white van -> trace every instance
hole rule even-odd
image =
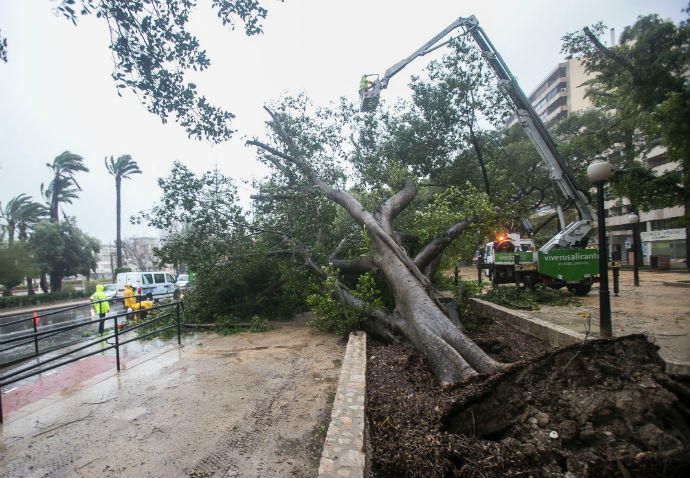
[[[117,296],[122,298],[125,284],[130,284],[133,288],[135,294],[145,298],[157,300],[166,297],[170,297],[174,295],[176,290],[175,279],[170,273],[163,271],[155,271],[151,272],[126,272],[117,274]]]

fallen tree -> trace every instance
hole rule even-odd
[[[437,293],[430,280],[430,276],[436,269],[438,260],[445,250],[471,223],[472,218],[466,218],[452,225],[440,235],[433,238],[413,257],[409,256],[394,228],[394,220],[417,197],[418,189],[414,181],[409,181],[373,211],[369,211],[350,192],[335,187],[322,179],[306,158],[301,154],[300,149],[285,127],[286,117],[266,108],[271,118],[270,125],[280,145],[274,146],[254,139],[247,143],[262,150],[262,157],[280,171],[288,172],[291,166],[326,197],[344,209],[355,222],[365,230],[371,255],[347,261],[333,259],[331,264],[344,270],[369,271],[375,268],[385,277],[395,302],[392,312],[380,309],[366,310],[369,317],[402,334],[426,356],[433,372],[442,385],[449,386],[476,374],[495,372],[505,366],[490,357],[460,331],[450,320],[447,312],[437,297]],[[352,295],[342,283],[338,283],[337,292],[342,301],[352,307],[366,309],[365,305]],[[310,269],[318,271],[318,267],[314,264]],[[305,257],[306,264],[311,261]]]

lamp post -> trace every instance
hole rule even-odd
[[[604,184],[608,179],[612,171],[612,166],[608,161],[596,160],[587,167],[587,175],[590,181],[597,186],[597,215],[599,243],[599,265],[600,287],[599,301],[600,313],[600,335],[603,337],[612,337],[612,331],[608,277],[608,254],[606,238],[604,202]]]
[[[640,233],[639,230],[639,215],[633,212],[628,217],[629,222],[632,224],[633,232],[633,249],[634,261],[633,265],[634,281],[634,286],[639,286],[639,263],[641,255]]]

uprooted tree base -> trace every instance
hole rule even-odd
[[[452,390],[440,390],[424,361],[414,350],[400,345],[372,347],[369,353],[369,412],[373,453],[373,468],[378,476],[466,476],[470,477],[517,476],[686,476],[690,469],[690,395],[687,388],[665,375],[656,348],[642,336],[629,336],[610,341],[594,341],[533,357],[546,349],[544,345],[507,327],[490,323],[469,334],[499,359],[507,361],[533,356],[508,370],[491,377],[477,377]]]

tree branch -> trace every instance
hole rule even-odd
[[[297,154],[297,149],[292,140],[282,127],[277,116],[266,107],[264,108],[272,118],[277,132],[293,154],[287,154],[257,140],[248,141],[247,144],[259,147],[275,156],[292,163],[303,172],[310,182],[324,193],[327,197],[343,207],[356,222],[366,228],[368,232],[378,238],[393,251],[396,256],[410,271],[423,287],[429,290],[433,288],[432,284],[388,233],[384,231],[374,216],[363,207],[361,203],[348,193],[334,188],[324,181],[320,179],[313,168]]]
[[[470,142],[471,142],[481,168],[485,187],[485,191],[488,197],[491,198],[491,191],[489,179],[484,160],[483,152],[473,125],[475,120],[475,109],[472,107],[472,117],[468,124],[468,128],[470,136]],[[471,89],[470,92],[470,96],[472,99],[472,104],[474,104],[474,96]]]
[[[401,317],[387,312],[381,309],[379,309],[368,307],[366,303],[353,295],[347,287],[339,281],[335,281],[335,285],[337,297],[345,304],[361,311],[367,316],[379,320],[396,329],[402,332],[403,328],[405,325]]]
[[[470,218],[459,222],[450,227],[441,235],[435,237],[424,246],[414,259],[414,262],[420,270],[425,270],[437,256],[439,256],[457,236],[461,234],[474,220],[474,218]]]
[[[301,244],[300,244],[290,249],[281,249],[268,251],[264,254],[267,256],[275,255],[288,256],[299,256],[303,261],[303,267],[314,273],[321,278],[325,277],[326,275],[310,255],[305,247]]]
[[[635,79],[636,75],[635,69],[629,61],[610,48],[605,47],[587,26],[583,28],[584,33],[597,49],[597,50],[610,59],[627,70]]]
[[[393,235],[393,230],[392,223],[396,216],[409,205],[410,202],[415,198],[417,193],[416,184],[409,180],[402,189],[385,201],[380,207],[375,215],[384,231],[390,235]]]
[[[330,265],[339,269],[343,274],[360,274],[370,272],[377,270],[377,266],[375,262],[372,258],[365,256],[347,260],[337,259],[332,259],[329,261]]]
[[[340,242],[334,251],[329,255],[328,260],[330,265],[337,268],[344,274],[358,274],[375,271],[377,269],[377,265],[371,257],[363,256],[352,259],[344,260],[338,259],[337,257],[344,247],[347,241],[347,235]]]

